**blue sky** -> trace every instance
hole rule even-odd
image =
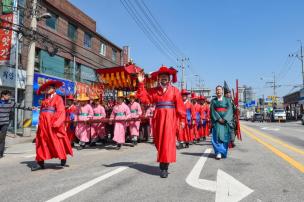
[[[241,84],[252,86],[255,90],[257,98],[263,95],[271,95],[272,89],[266,86],[265,81],[272,81],[274,71],[276,73],[280,87],[277,92],[280,97],[292,91],[293,85],[302,83],[300,60],[288,57],[289,53],[298,53],[301,44],[296,40],[302,40],[304,45],[304,1],[298,0],[197,0],[143,0],[165,32],[173,42],[190,60],[190,68],[186,68],[186,78],[188,88],[195,85],[198,79],[192,75],[198,74],[206,86],[212,89],[218,84],[222,84],[223,80],[227,80],[231,87],[235,87],[235,78],[239,79]],[[162,65],[174,65],[174,55],[170,59],[153,45],[127,12],[120,0],[98,0],[93,1],[71,0],[73,4],[80,8],[97,22],[97,31],[120,46],[126,45],[130,46],[131,56],[138,65],[144,68],[146,72],[154,71]],[[130,0],[136,6],[136,0]]]

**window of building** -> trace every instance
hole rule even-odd
[[[47,26],[55,30],[56,30],[57,26],[57,22],[58,16],[53,13],[49,12],[51,15],[51,17],[46,19],[45,23],[46,21],[46,26]]]
[[[97,78],[96,73],[94,69],[86,66],[85,65],[81,65],[80,70],[80,80],[81,82],[89,84],[93,83],[97,81]]]
[[[117,57],[117,51],[114,49],[112,49],[112,61],[116,61]]]
[[[40,53],[40,72],[43,73],[55,76],[62,78],[65,78],[65,62],[64,58],[61,57],[56,55],[54,56],[50,56],[48,52],[41,50]]]
[[[70,23],[68,25],[68,36],[71,40],[75,41],[77,38],[77,27],[74,25]]]
[[[84,35],[84,47],[91,48],[92,44],[92,38],[90,34],[85,32]]]
[[[103,43],[101,43],[100,48],[100,54],[104,56],[106,55],[106,45]]]

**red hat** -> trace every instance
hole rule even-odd
[[[152,73],[151,76],[155,78],[157,78],[159,75],[164,74],[172,75],[172,82],[175,83],[177,82],[177,73],[178,71],[172,67],[168,68],[167,67],[163,65],[163,66],[160,67],[158,71]]]
[[[46,90],[46,88],[50,86],[54,86],[54,88],[58,88],[62,86],[63,84],[63,82],[56,80],[48,80],[48,81],[41,85],[37,92],[38,95],[42,94],[42,92]]]
[[[198,100],[206,100],[206,97],[202,95],[198,97]]]
[[[73,95],[71,94],[67,96],[66,99],[69,100],[74,100],[75,99]]]
[[[191,93],[186,90],[187,89],[182,89],[181,91],[181,95],[189,95]]]
[[[194,100],[194,99],[198,99],[198,97],[193,91],[191,94],[191,99]]]

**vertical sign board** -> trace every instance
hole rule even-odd
[[[12,27],[14,13],[9,13],[8,14],[4,14],[0,16],[0,65],[8,65],[10,61],[11,50],[12,44],[12,32],[13,34]]]

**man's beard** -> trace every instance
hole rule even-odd
[[[169,83],[170,82],[159,82],[159,85],[163,88],[167,88],[167,87]]]

